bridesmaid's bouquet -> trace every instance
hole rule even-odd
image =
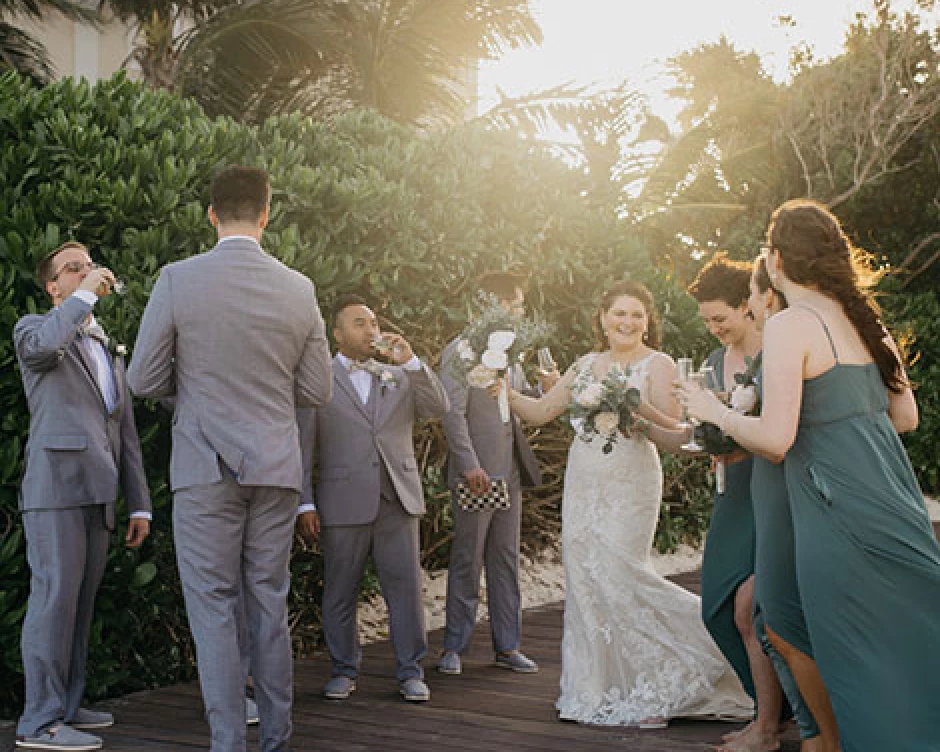
[[[626,437],[631,435],[636,421],[635,410],[640,406],[641,398],[639,390],[629,384],[630,368],[612,366],[603,381],[598,382],[589,369],[581,370],[572,387],[572,402],[568,411],[571,420],[581,422],[579,433],[582,440],[589,442],[598,437],[604,441],[603,454],[610,454],[619,435]]]
[[[728,396],[729,407],[744,415],[757,415],[760,411],[760,397],[757,379],[761,364],[761,353],[755,357],[745,359],[746,369],[744,373],[734,374],[735,384]],[[726,435],[715,425],[708,423],[704,423],[697,427],[697,437],[702,443],[708,454],[719,456],[729,454],[741,447],[730,437]]]
[[[455,376],[469,387],[487,388],[503,379],[507,371],[513,364],[521,362],[527,350],[541,344],[551,333],[551,327],[545,322],[524,317],[506,310],[495,295],[481,292],[478,296],[479,314],[465,327],[456,344],[456,357],[452,362]],[[509,422],[510,416],[507,391],[504,386],[499,393],[498,399],[501,419],[505,423]]]

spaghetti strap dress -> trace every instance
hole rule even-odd
[[[828,335],[836,365],[804,383],[798,433],[784,464],[793,522],[797,579],[813,654],[830,695],[840,730],[843,752],[937,752],[940,748],[940,549],[909,459],[888,415],[888,394],[875,364],[842,364],[824,320],[816,310],[802,305],[816,315]]]

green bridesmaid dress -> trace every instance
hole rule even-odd
[[[754,515],[751,498],[751,480],[752,458],[749,458],[726,465],[726,476],[724,493],[716,493],[703,558],[701,600],[703,622],[722,653],[732,666],[748,695],[757,699],[745,646],[734,620],[734,600],[736,591],[754,573],[755,547]],[[734,384],[730,375],[726,382],[723,365],[726,348],[722,347],[711,353],[706,361],[714,370],[715,382],[727,390]]]
[[[832,346],[835,366],[817,377],[805,381],[797,436],[784,464],[794,528],[797,578],[812,651],[831,698],[840,730],[843,752],[940,752],[940,550],[907,454],[888,416],[888,395],[876,365],[841,364],[826,324],[815,310],[803,305],[819,318]]]
[[[759,456],[754,456],[751,485],[756,537],[754,596],[754,627],[765,653],[769,656],[803,739],[818,737],[819,730],[814,718],[802,697],[790,668],[766,637],[765,626],[769,627],[789,643],[808,655],[812,656],[796,575],[795,548],[793,528],[783,464],[773,463]],[[756,378],[759,392],[761,385],[761,375],[759,371]]]

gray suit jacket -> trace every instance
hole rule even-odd
[[[374,376],[369,403],[364,405],[342,364],[337,357],[333,363],[334,397],[330,404],[319,408],[298,411],[304,467],[304,488],[300,503],[312,503],[312,478],[315,461],[319,468],[316,492],[316,503],[323,526],[360,525],[372,523],[378,514],[382,481],[380,463],[384,464],[399,500],[409,515],[422,515],[425,511],[424,495],[414,449],[413,425],[415,420],[442,416],[448,408],[447,397],[439,380],[426,365],[418,371],[408,371],[396,366],[382,366],[397,379],[397,385],[380,385]]]
[[[19,319],[14,329],[14,341],[31,417],[20,503],[23,510],[76,507],[92,504],[114,505],[121,482],[130,512],[151,511],[151,505],[134,418],[131,398],[125,379],[123,358],[112,355],[111,362],[119,401],[110,416],[94,375],[94,364],[77,342],[77,329],[92,309],[91,305],[73,296],[44,315],[32,314]],[[113,522],[113,506],[108,517]]]
[[[497,401],[484,389],[469,387],[454,375],[454,362],[457,358],[455,339],[443,350],[441,366],[441,377],[450,402],[450,408],[443,420],[443,426],[448,444],[448,483],[452,488],[467,471],[482,467],[490,477],[511,478],[513,457],[518,461],[523,486],[533,486],[541,484],[541,474],[538,462],[517,419],[513,416],[507,425],[500,419]],[[514,365],[511,374],[511,382],[514,389],[528,392],[528,387],[520,366]]]
[[[176,397],[170,475],[173,490],[214,483],[221,479],[219,459],[232,471],[240,484],[301,490],[302,469],[295,415],[295,405],[319,405],[331,399],[330,360],[324,325],[311,281],[264,252],[250,238],[223,239],[212,251],[163,267],[143,315],[127,379],[135,395],[156,398]]]

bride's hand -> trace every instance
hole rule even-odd
[[[676,382],[676,395],[679,402],[685,409],[689,416],[701,422],[706,422],[720,425],[722,415],[729,409],[717,397],[712,391],[690,382]]]

